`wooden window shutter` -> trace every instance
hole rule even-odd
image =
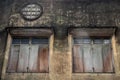
[[[18,45],[12,45],[11,48],[9,62],[7,72],[16,72],[17,68],[17,64],[18,60],[19,50],[20,46]]]
[[[39,72],[48,72],[49,68],[49,54],[48,45],[42,44],[39,46],[38,59],[38,68]]]
[[[34,39],[28,38],[13,38],[13,42],[12,43],[10,55],[9,60],[7,71],[8,72],[24,72],[22,73],[27,72],[48,72],[49,68],[49,56],[48,39],[44,38],[46,39],[32,38]]]
[[[83,63],[83,59],[82,46],[78,45],[74,45],[73,48],[73,72],[83,72],[84,71],[84,67],[83,69],[84,66]]]
[[[20,50],[19,57],[18,66],[18,70],[16,71],[21,72],[28,72],[28,68],[29,54],[29,44],[24,44],[20,45]]]
[[[37,63],[38,55],[38,51],[39,45],[38,44],[36,45],[31,45],[29,59],[29,72],[38,72],[37,65],[38,67]]]
[[[93,62],[93,68],[94,72],[102,72],[103,70],[103,66],[102,53],[102,46],[103,45],[99,44],[100,45],[94,44],[92,49],[92,53],[93,57],[92,56]]]
[[[112,50],[110,46],[111,45],[104,45],[103,48],[103,63],[104,67],[103,72],[113,72],[113,61]]]
[[[91,46],[92,45],[87,44],[89,45],[83,45],[83,49],[84,61],[84,68],[85,72],[93,72],[92,59]]]

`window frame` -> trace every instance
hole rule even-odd
[[[116,53],[116,48],[115,48],[116,42],[115,42],[115,36],[114,35],[109,37],[93,37],[89,39],[102,39],[103,38],[103,40],[109,39],[110,40],[110,44],[109,45],[112,45],[110,46],[112,48],[112,57],[113,57],[114,63],[112,63],[114,68],[113,68],[113,72],[86,72],[84,71],[84,72],[75,72],[73,68],[74,68],[73,66],[75,65],[73,65],[74,64],[74,61],[73,61],[73,52],[75,52],[73,51],[73,47],[74,45],[84,45],[84,44],[86,45],[88,44],[93,46],[93,40],[92,40],[92,42],[91,42],[92,44],[89,43],[86,44],[86,43],[79,43],[79,44],[77,43],[77,44],[74,44],[74,39],[76,38],[77,39],[81,38],[81,39],[83,38],[84,39],[84,38],[87,39],[88,37],[74,37],[74,36],[71,36],[72,39],[72,73],[76,74],[76,73],[79,73],[79,74],[88,74],[88,73],[92,73],[92,74],[115,74],[119,72],[117,70],[118,69],[117,66],[118,66],[116,63],[118,63],[116,61],[117,58],[116,58],[115,53]],[[99,45],[106,45],[105,43]],[[94,43],[95,44],[95,43]],[[108,45],[108,44],[107,45]],[[103,46],[102,46],[103,47]],[[82,53],[83,54],[83,53]],[[103,54],[103,53],[102,53]],[[103,56],[102,57],[103,57]],[[116,68],[117,68],[117,69]]]
[[[19,46],[23,44],[24,45],[29,45],[30,48],[32,45],[44,45],[43,44],[46,46],[47,44],[48,48],[48,56],[49,54],[48,59],[48,72],[42,72],[38,71],[40,72],[36,72],[26,71],[28,72],[22,71],[23,72],[17,71],[17,68],[15,72],[9,72],[7,71],[9,63],[9,61],[7,63],[6,72],[7,73],[49,73],[49,65],[50,51],[50,46],[49,48],[50,44],[50,37],[32,37],[34,36],[31,37],[27,36],[29,37],[24,36],[26,37],[21,36],[23,37],[17,36],[19,37],[15,36],[11,36],[11,40],[10,47],[9,51],[8,60],[10,59],[11,54],[10,56],[12,47],[11,46],[14,45],[19,45]],[[41,43],[41,44],[40,43],[38,44],[34,43],[36,44],[32,43],[32,38],[45,39],[49,40],[48,41],[48,43]],[[14,38],[16,38],[20,39],[20,43],[18,44],[12,44],[12,42]],[[22,43],[21,44],[21,39],[27,39],[25,38],[29,39],[29,43],[28,44],[24,43],[26,44]],[[17,64],[18,66],[18,61]],[[30,53],[29,54],[30,56]],[[28,61],[28,63],[29,63],[29,62]]]
[[[38,26],[30,27],[29,26],[23,27],[19,27],[15,26],[17,27],[8,27],[5,29],[7,33],[6,44],[4,55],[4,59],[2,67],[1,79],[5,79],[7,75],[10,75],[8,74],[13,75],[22,75],[20,74],[24,75],[23,74],[31,76],[31,73],[7,73],[7,68],[9,56],[10,48],[12,40],[12,36],[28,36],[43,37],[48,37],[49,39],[49,47],[48,45],[49,49],[49,54],[50,56],[53,52],[53,44],[54,38],[53,31],[54,31],[52,27],[43,26],[42,28],[42,26]],[[36,73],[40,76],[47,76],[50,74],[46,73]]]

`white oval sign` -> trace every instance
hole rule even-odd
[[[30,4],[26,6],[21,10],[22,17],[23,16],[25,19],[30,20],[34,20],[40,17],[42,13],[42,11],[43,11],[41,6],[37,4]]]

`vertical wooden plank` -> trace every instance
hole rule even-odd
[[[110,46],[111,45],[104,45],[103,48],[103,61],[104,67],[103,71],[106,72],[113,72],[113,63],[111,62],[113,62],[112,58],[113,60],[112,55],[112,50]]]
[[[102,45],[100,44],[95,44],[94,43],[92,52],[93,54],[92,53],[93,57],[92,56],[93,60],[93,71],[96,72],[102,72],[103,70],[103,66],[102,53]]]
[[[27,72],[28,70],[28,66],[29,52],[29,45],[27,44],[21,44],[20,47],[19,59],[18,64],[18,70],[16,71],[21,72]]]
[[[87,72],[93,72],[93,68],[92,70],[93,66],[92,59],[91,46],[92,45],[87,44],[85,45],[83,45],[83,49],[84,61],[84,71]]]
[[[49,56],[48,45],[43,44],[45,45],[41,45],[39,46],[38,59],[38,66],[39,72],[48,72],[49,68]]]
[[[9,60],[7,72],[16,72],[17,68],[18,57],[19,53],[20,46],[18,45],[12,45],[11,48]]]
[[[4,60],[3,64],[2,71],[1,79],[4,80],[5,80],[6,70],[6,69],[8,62],[9,55],[10,49],[11,45],[10,47],[12,40],[11,36],[12,35],[8,34],[6,47],[5,52]]]
[[[83,60],[82,47],[79,45],[74,45],[73,48],[73,72],[83,72],[84,68],[83,70]]]
[[[29,72],[38,72],[37,68],[37,64],[38,52],[39,45],[33,44],[30,49],[30,53],[29,64]]]
[[[119,61],[118,57],[119,59],[118,54],[119,52],[116,51],[120,48],[116,48],[119,47],[119,46],[116,41],[117,40],[115,35],[113,35],[112,38],[111,42],[112,44],[112,51],[114,60],[112,61],[114,61],[114,65],[113,65],[115,69],[114,68],[115,71],[114,72],[118,75],[120,75],[120,69],[119,65]]]

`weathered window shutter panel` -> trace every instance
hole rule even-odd
[[[18,66],[18,70],[16,71],[21,72],[27,72],[28,71],[28,67],[29,57],[29,44],[23,44],[21,45],[20,46],[20,50],[19,57]]]
[[[113,59],[112,49],[111,49],[110,45],[104,45],[103,50],[103,58],[104,68],[104,72],[113,72],[114,68],[113,63],[114,62]]]
[[[83,70],[84,65],[83,62],[83,58],[82,47],[78,45],[74,45],[73,48],[73,53],[74,51],[73,58],[73,72],[83,72],[84,68]]]
[[[19,39],[13,39],[13,40],[10,53],[9,62],[7,72],[21,72],[19,73],[23,72],[21,73],[28,72],[49,72],[49,49],[48,42],[49,40],[45,38],[44,39],[36,38],[31,39],[31,38],[26,39],[24,38],[20,39],[22,38],[17,38]]]
[[[11,52],[11,54],[9,58],[9,62],[7,72],[16,72],[17,68],[18,65],[17,65],[19,53],[20,51],[19,52],[20,46],[18,45],[12,45],[11,48],[10,54]]]
[[[40,72],[48,72],[48,71],[49,62],[48,64],[49,60],[48,56],[49,58],[48,47],[47,45],[43,45],[39,47],[38,58],[38,67]]]
[[[94,39],[88,40],[90,39],[84,39],[76,38],[74,39],[73,52],[73,72],[77,73],[78,72],[99,72],[99,73],[103,72],[108,73],[114,72],[114,63],[112,50],[111,45],[111,43],[109,39]]]
[[[102,53],[102,45],[100,44],[98,45],[94,44],[92,50],[93,48],[93,58],[92,56],[93,60],[93,64],[94,72],[103,72],[103,66]]]

